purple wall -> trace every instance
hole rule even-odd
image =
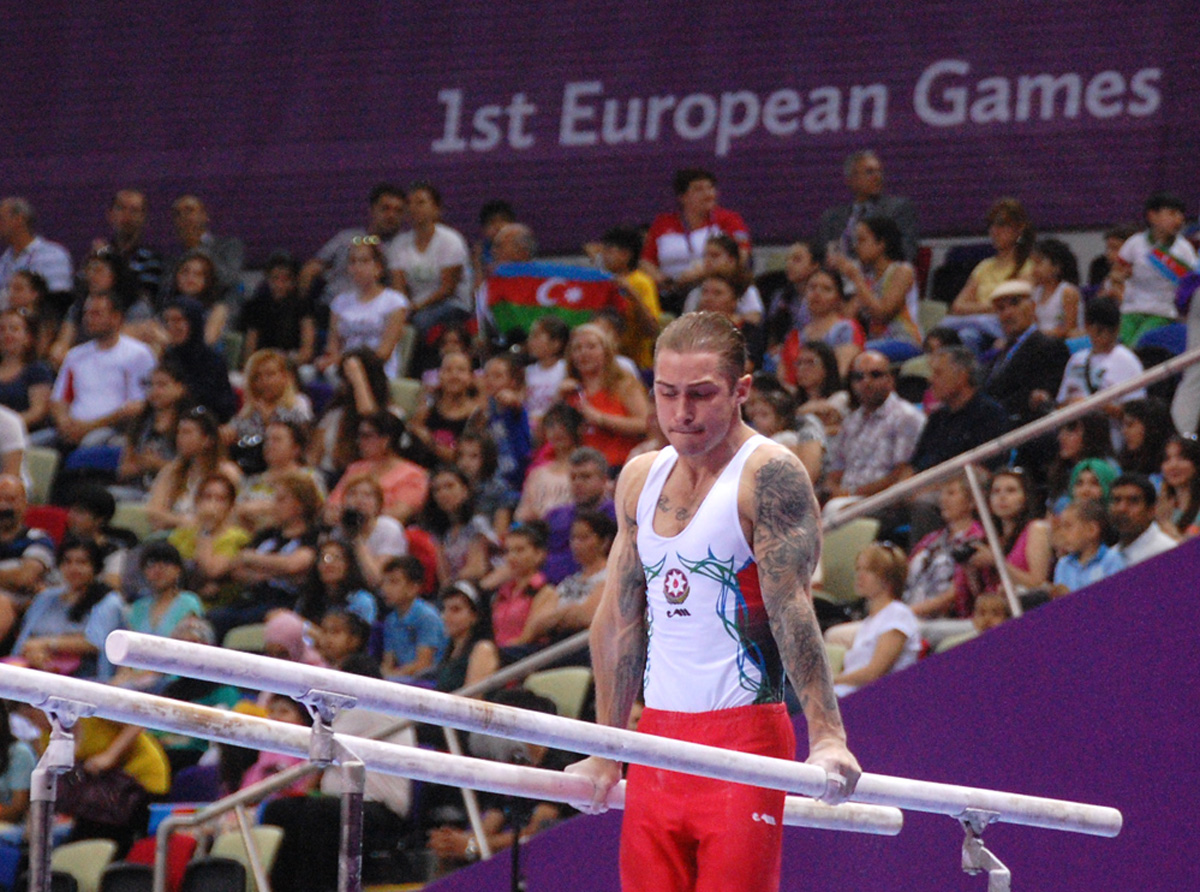
[[[988,846],[1014,873],[1013,889],[1093,892],[1200,889],[1200,871],[1193,850],[1196,790],[1200,780],[1200,747],[1196,747],[1197,697],[1196,582],[1200,569],[1200,543],[1194,541],[1155,561],[1132,569],[1088,591],[1051,604],[1011,624],[843,700],[844,715],[854,750],[868,771],[1109,805],[1123,810],[1125,828],[1115,840],[1006,825],[993,826],[984,836]],[[896,839],[794,829],[785,831],[784,890],[984,890],[987,881],[959,871],[960,829],[950,817],[905,813],[905,828]],[[570,889],[574,892],[610,892],[617,887],[615,860],[619,816],[573,819],[532,842],[524,851],[530,890]],[[507,858],[499,858],[429,887],[440,892],[508,889]]]
[[[743,212],[759,242],[778,242],[809,231],[822,207],[843,199],[839,162],[852,148],[875,145],[885,159],[893,191],[915,199],[925,233],[981,232],[984,208],[1001,193],[1023,197],[1040,229],[1093,226],[1135,217],[1147,192],[1168,186],[1193,199],[1198,186],[1190,153],[1200,141],[1200,23],[1187,0],[1138,5],[1124,0],[1066,0],[1007,5],[981,18],[972,4],[939,0],[892,11],[866,0],[693,4],[533,3],[342,4],[261,0],[144,4],[43,1],[6,10],[5,89],[0,95],[0,178],[4,191],[26,194],[41,208],[45,232],[79,252],[103,227],[103,209],[116,185],[140,185],[153,199],[155,238],[168,243],[167,204],[184,190],[202,193],[212,205],[215,229],[245,237],[254,259],[280,244],[307,255],[336,229],[361,220],[366,191],[376,179],[427,177],[444,187],[448,221],[474,235],[477,206],[487,197],[508,196],[539,232],[548,250],[572,250],[613,222],[642,222],[671,205],[670,174],[676,167],[699,163],[719,173],[725,204]],[[641,101],[640,126],[604,136],[604,100],[613,100],[623,125],[631,100]],[[1064,79],[1044,106],[1044,75]]]

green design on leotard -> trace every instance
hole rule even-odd
[[[749,635],[747,625],[751,614],[738,580],[733,557],[724,560],[718,559],[709,548],[708,557],[695,562],[677,555],[681,564],[690,572],[717,582],[721,589],[715,603],[715,611],[726,631],[737,644],[737,662],[740,687],[754,695],[756,704],[780,701],[783,690],[772,684],[768,665],[769,659],[758,642]],[[747,664],[754,666],[758,673],[758,678],[753,678],[747,671]]]

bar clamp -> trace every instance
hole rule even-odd
[[[964,872],[970,875],[984,873],[988,875],[988,892],[1011,892],[1011,872],[983,843],[982,835],[987,826],[995,819],[1000,817],[999,813],[980,809],[966,809],[958,817],[965,834],[962,851],[962,865]]]

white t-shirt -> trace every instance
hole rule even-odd
[[[1147,231],[1143,231],[1132,236],[1122,245],[1118,256],[1132,266],[1132,272],[1126,283],[1121,308],[1123,313],[1139,313],[1162,316],[1173,319],[1177,317],[1175,298],[1177,283],[1171,281],[1153,265],[1149,258],[1151,250]],[[1170,248],[1170,254],[1194,269],[1198,262],[1197,254],[1188,241],[1181,236],[1177,236]]]
[[[1059,283],[1055,289],[1043,300],[1045,286],[1034,286],[1033,295],[1038,328],[1043,332],[1049,334],[1061,325],[1065,325],[1069,330],[1083,327],[1083,300],[1078,301],[1076,319],[1064,319],[1063,293],[1072,285],[1064,281]]]
[[[920,638],[917,619],[911,608],[902,601],[896,600],[889,603],[877,613],[866,618],[861,624],[855,636],[853,644],[844,654],[843,671],[847,673],[859,670],[869,665],[881,635],[894,630],[905,634],[906,640],[903,650],[890,671],[892,673],[902,670],[916,663],[920,649]],[[835,686],[835,691],[840,697],[857,690],[857,686],[840,684]]]
[[[1119,343],[1109,354],[1094,354],[1091,349],[1082,350],[1072,355],[1065,368],[1057,399],[1060,404],[1075,399],[1085,398],[1102,389],[1114,386],[1141,374],[1144,370],[1141,362],[1133,352]],[[1121,402],[1146,397],[1145,389],[1139,389],[1119,398]]]
[[[54,385],[52,400],[69,404],[69,414],[74,419],[87,422],[109,415],[129,403],[143,400],[145,396],[145,383],[156,364],[155,356],[145,344],[125,335],[120,335],[112,348],[102,349],[94,339],[74,347],[67,353]]]
[[[454,305],[466,310],[470,309],[471,284],[468,246],[463,236],[454,229],[439,223],[427,248],[422,252],[416,248],[414,232],[404,232],[397,236],[388,249],[388,268],[403,270],[409,295],[414,304],[419,304],[439,288],[442,270],[449,267],[462,267],[463,273],[453,295],[449,299]]]
[[[755,285],[750,285],[739,299],[736,308],[738,313],[743,316],[751,313],[764,314],[764,306],[761,295]],[[683,312],[693,312],[698,309],[700,300],[700,287],[696,287],[689,292],[684,303]]]
[[[558,388],[566,376],[566,359],[560,359],[547,369],[535,362],[525,368],[526,395],[524,403],[531,422],[536,424],[550,407],[558,400]]]
[[[355,291],[344,292],[334,299],[330,307],[331,314],[335,318],[343,352],[364,348],[377,350],[382,341],[389,317],[398,310],[406,309],[411,305],[405,296],[391,288],[385,288],[370,301],[361,301]],[[385,365],[385,371],[389,377],[396,377],[398,373],[398,357],[394,352]]]

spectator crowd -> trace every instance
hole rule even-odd
[[[675,174],[676,205],[643,227],[603,220],[584,252],[620,297],[579,325],[546,307],[524,329],[498,330],[487,282],[510,264],[537,261],[536,235],[505,200],[484,205],[475,242],[442,222],[443,197],[433,184],[379,185],[368,194],[365,224],[338,231],[311,259],[272,253],[258,282],[246,273],[241,242],[214,229],[202,199],[185,194],[170,207],[178,244],[166,252],[145,243],[147,197],[133,188],[117,191],[106,214],[110,226],[76,267],[66,249],[41,235],[33,205],[23,197],[0,203],[0,646],[7,662],[303,723],[312,719],[291,700],[110,666],[103,638],[117,627],[229,647],[251,635],[269,655],[453,692],[589,626],[604,584],[606,557],[615,535],[612,482],[628,457],[667,445],[653,412],[652,345],[664,317],[697,309],[726,315],[745,335],[752,386],[743,414],[751,427],[794,450],[810,474],[830,527],[855,503],[1068,405],[1123,383],[1200,340],[1196,252],[1185,234],[1185,204],[1166,192],[1148,197],[1137,226],[1113,225],[1086,278],[1064,240],[1040,237],[1020,200],[1000,197],[986,212],[988,247],[941,304],[924,298],[928,271],[913,203],[885,191],[881,159],[858,151],[844,165],[848,193],[788,249],[783,270],[754,276],[752,235],[742,215],[719,204],[717,177],[697,168]],[[854,560],[854,599],[824,599],[819,610],[842,695],[1004,622],[1012,615],[1005,577],[1026,610],[1065,596],[1200,533],[1200,372],[1126,393],[987,464],[983,518],[962,475],[873,512],[879,534]],[[93,719],[76,736],[86,784],[122,768],[152,802],[207,769],[219,795],[264,779],[296,762]],[[426,796],[417,815],[408,782],[381,778],[368,791],[373,838],[392,851],[426,847],[444,867],[474,859],[479,850],[450,797]],[[338,817],[309,793],[337,791],[318,774],[276,794],[264,817],[287,830],[273,885],[281,891],[329,886],[332,853],[306,843],[305,829]],[[0,815],[18,845],[34,755],[0,722],[8,743]],[[554,822],[563,811],[545,804],[526,812],[488,801],[484,820],[493,848]],[[70,834],[112,836],[127,845],[145,828],[140,810],[116,824],[76,813]],[[15,708],[12,726],[35,747],[46,738],[37,713]],[[519,758],[556,767],[563,756],[532,747]],[[509,689],[508,701],[552,711],[555,704]],[[994,527],[1002,555],[989,546],[983,521]],[[53,481],[34,458],[56,457]]]

